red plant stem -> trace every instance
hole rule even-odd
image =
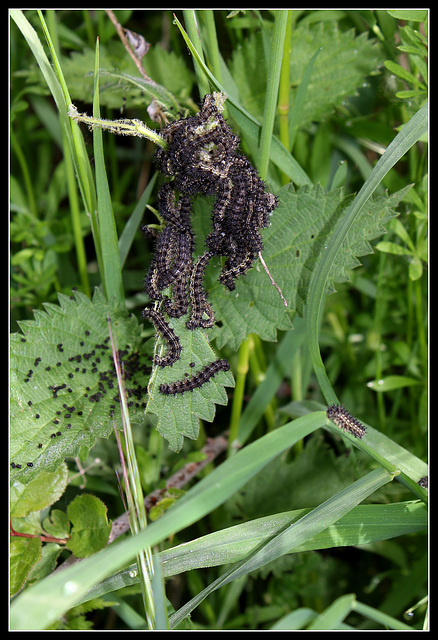
[[[10,524],[11,536],[30,538],[40,538],[42,542],[52,542],[60,544],[66,544],[67,540],[68,539],[58,538],[51,536],[39,534],[32,534],[20,532],[15,531],[11,522]]]

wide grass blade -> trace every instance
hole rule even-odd
[[[258,547],[269,540],[274,535],[299,521],[311,509],[300,509],[292,511],[274,514],[220,530],[163,551],[159,554],[161,570],[166,578],[191,570],[229,564],[242,561]],[[428,521],[427,506],[416,501],[390,504],[368,504],[356,506],[339,520],[291,551],[297,553],[305,551],[370,544],[412,533],[426,530]],[[113,575],[92,589],[80,602],[84,602],[121,588],[138,583],[138,578],[135,574],[135,564]]]
[[[56,572],[23,592],[14,602],[11,608],[11,626],[14,630],[25,629],[44,629],[61,616],[74,605],[95,585],[131,561],[141,549],[147,546],[153,547],[167,537],[194,523],[212,511],[232,495],[274,458],[325,423],[325,412],[314,412],[287,424],[252,443],[227,460],[196,485],[158,520],[149,525],[147,529],[135,536],[107,548],[87,559],[60,572]]]
[[[174,614],[169,620],[170,627],[175,629],[185,617],[205,599],[213,591],[277,559],[308,541],[339,519],[379,488],[392,480],[393,476],[383,469],[375,469],[304,516],[297,522],[274,534],[272,538],[258,547],[245,559],[225,573]]]

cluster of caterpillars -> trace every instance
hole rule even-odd
[[[166,126],[161,134],[167,145],[165,149],[159,148],[156,153],[156,159],[161,172],[173,180],[161,187],[158,197],[158,209],[165,226],[156,239],[155,254],[145,280],[145,289],[151,299],[162,303],[162,307],[168,316],[178,318],[189,312],[189,318],[186,323],[187,329],[209,328],[215,323],[214,313],[203,285],[205,269],[213,256],[225,257],[225,261],[218,281],[231,291],[235,289],[235,280],[250,269],[263,246],[260,230],[269,225],[270,215],[277,205],[277,198],[267,191],[264,183],[246,157],[237,152],[240,141],[227,124],[222,114],[225,96],[219,93],[205,96],[201,110],[195,116],[182,119]],[[207,250],[193,262],[194,237],[191,225],[191,199],[195,194],[216,195],[212,213],[212,228],[205,242]],[[180,358],[181,346],[177,336],[161,314],[156,309],[145,309],[143,316],[152,322],[167,344],[166,356],[156,356],[155,364],[162,367],[171,365]],[[160,386],[160,392],[167,394],[181,393],[202,385],[220,370],[226,370],[224,360],[219,360],[183,382]],[[163,294],[166,289],[171,291],[170,297]]]

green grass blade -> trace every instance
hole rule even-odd
[[[312,510],[299,509],[291,511],[274,514],[223,529],[160,552],[161,569],[165,578],[196,569],[224,565],[242,561],[260,545],[266,542],[275,534],[286,529]],[[408,534],[427,530],[428,518],[427,507],[419,501],[388,504],[368,504],[356,506],[339,520],[300,546],[293,549],[293,553],[340,547],[370,544]],[[106,579],[87,593],[81,602],[85,602],[118,589],[138,582],[138,577],[134,575],[135,565],[131,565]]]
[[[342,621],[351,611],[355,611],[359,613],[369,620],[377,622],[388,630],[413,631],[413,628],[387,614],[383,613],[356,600],[354,594],[348,594],[345,596],[341,596],[323,612],[319,615],[311,609],[302,607],[285,616],[275,623],[271,628],[273,630],[326,630],[328,631],[333,629],[342,630],[347,630],[347,627]],[[337,617],[336,625],[332,625]],[[350,631],[355,629],[348,628]],[[344,615],[339,615],[343,612]]]
[[[351,611],[355,600],[355,594],[347,594],[338,598],[309,625],[309,630],[317,631],[318,630],[338,630],[341,624]]]
[[[313,610],[307,607],[301,607],[286,615],[276,622],[270,629],[274,631],[290,631],[301,630],[308,626],[317,616],[317,613]]]
[[[214,10],[203,10],[201,16],[202,19],[205,24],[205,34],[204,41],[212,70],[213,74],[217,77],[218,81],[222,83],[221,62],[221,58],[215,23]]]
[[[270,150],[277,107],[278,91],[281,67],[288,14],[288,10],[276,10],[271,45],[271,52],[269,62],[269,68],[267,74],[267,85],[266,89],[263,121],[261,131],[258,162],[258,167],[261,178],[266,180],[270,156]]]
[[[152,586],[156,608],[155,615],[155,630],[169,630],[167,611],[167,604],[165,588],[164,577],[160,560],[159,554],[155,553],[153,557],[154,569],[152,579]]]
[[[175,16],[175,21],[184,39],[192,54],[196,59],[211,82],[214,87],[228,96],[226,107],[242,131],[252,140],[258,145],[260,137],[261,125],[238,101],[233,95],[232,92],[228,92],[226,87],[222,85],[203,62],[184,29]],[[270,155],[271,161],[275,164],[299,186],[312,183],[310,179],[295,159],[278,139],[275,135],[271,140]]]
[[[72,224],[75,241],[76,254],[79,276],[84,293],[91,298],[91,293],[87,268],[87,259],[81,224],[80,206],[73,160],[70,152],[68,140],[64,130],[62,133],[62,140],[66,170],[66,175],[68,190]]]
[[[140,223],[144,214],[144,210],[150,199],[158,174],[156,173],[149,181],[147,186],[136,205],[132,213],[126,223],[119,239],[119,250],[121,266],[123,268],[135,235],[139,229]]]
[[[56,104],[59,114],[61,125],[66,136],[69,150],[73,161],[75,173],[85,210],[90,217],[98,262],[100,261],[100,245],[96,240],[98,234],[95,222],[96,197],[94,181],[88,156],[82,134],[77,124],[72,121],[67,115],[70,102],[70,98],[60,65],[57,54],[41,11],[38,12],[47,41],[54,63],[53,68],[46,54],[37,33],[20,10],[11,10],[10,14],[20,30],[35,58]],[[75,236],[77,242],[84,242],[77,232]],[[81,248],[79,254],[85,253]],[[82,264],[83,279],[85,277]]]
[[[121,265],[116,225],[113,212],[106,171],[103,146],[102,129],[96,128],[93,131],[93,144],[95,163],[95,175],[97,195],[99,228],[100,253],[102,257],[102,266],[103,270],[101,274],[103,286],[107,299],[115,298],[120,302],[124,302],[124,292],[121,271]],[[99,90],[99,41],[96,42],[96,50],[94,84],[93,117],[100,118]]]
[[[71,122],[67,115],[71,100],[58,57],[49,32],[41,11],[38,11],[40,19],[53,60],[56,73],[49,74],[43,73],[57,105],[61,120],[67,134],[78,177],[78,181],[86,211],[93,218],[95,213],[96,203],[96,196],[91,167],[82,134],[79,128]],[[41,61],[37,58],[39,65]],[[59,87],[60,91],[56,89]]]
[[[366,618],[373,621],[377,622],[388,629],[391,629],[403,631],[410,631],[414,630],[413,628],[385,613],[360,602],[355,601],[352,608]]]
[[[366,434],[361,440],[348,433],[343,432],[343,438],[349,440],[352,445],[357,447],[376,461],[384,468],[390,472],[397,470],[400,472],[396,479],[405,486],[424,502],[428,503],[428,491],[424,488],[418,485],[418,481],[423,477],[428,475],[428,468],[427,464],[389,438],[384,434],[368,425],[364,423],[366,427]],[[339,428],[334,426],[329,428],[333,431],[339,433]]]
[[[13,603],[10,616],[11,626],[14,630],[35,629],[44,629],[61,616],[77,602],[96,584],[128,563],[146,546],[152,547],[170,535],[183,529],[208,514],[232,495],[272,459],[324,424],[325,420],[325,412],[314,412],[287,424],[252,443],[227,460],[195,486],[180,500],[160,518],[139,534],[107,548],[87,559],[60,572],[55,572],[20,594]]]
[[[165,575],[170,576],[198,568],[203,568],[241,561],[256,549],[260,544],[265,543],[274,535],[299,521],[311,509],[300,509],[292,511],[270,515],[224,529],[161,552],[161,558]],[[426,506],[419,501],[404,503],[397,503],[386,505],[374,504],[358,505],[337,521],[324,529],[319,533],[291,551],[295,553],[312,550],[368,544],[427,529],[428,515]]]
[[[393,476],[383,469],[375,469],[304,516],[299,520],[273,536],[268,542],[262,544],[245,559],[233,567],[196,596],[188,603],[180,609],[169,619],[170,628],[176,628],[184,618],[210,594],[217,589],[261,567],[300,546],[334,523],[379,488],[392,480]]]
[[[391,143],[381,157],[344,216],[339,222],[333,233],[331,240],[324,253],[313,275],[309,290],[307,314],[308,338],[309,350],[316,375],[325,399],[328,404],[337,403],[337,398],[326,373],[319,349],[319,328],[325,295],[330,278],[330,273],[340,248],[360,211],[390,170],[411,147],[427,132],[428,124],[428,107],[427,102],[409,121]]]
[[[198,83],[198,88],[201,99],[210,92],[209,83],[202,70],[202,65],[205,65],[204,56],[202,48],[202,44],[195,10],[187,10],[183,10],[184,18],[189,36],[195,47],[199,55],[194,60],[195,72]]]

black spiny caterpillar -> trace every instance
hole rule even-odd
[[[362,439],[366,432],[366,428],[355,417],[351,416],[347,410],[340,405],[335,404],[328,407],[326,413],[327,417],[339,427],[348,432],[358,439]]]
[[[167,223],[159,234],[156,244],[154,257],[145,280],[145,289],[151,299],[156,300],[163,300],[162,291],[172,286],[173,300],[166,299],[164,303],[164,309],[171,317],[180,317],[186,313],[188,308],[188,297],[187,292],[188,278],[192,269],[192,257],[194,242],[194,238],[191,226],[190,214],[191,204],[188,197],[182,196],[176,203],[174,191],[166,184],[161,188],[158,196],[159,206],[159,212],[163,220]]]
[[[222,115],[221,94],[205,95],[201,111],[194,116],[174,122],[163,129],[162,136],[168,145],[166,150],[159,148],[155,154],[162,172],[174,178],[174,183],[181,193],[188,195],[199,193],[217,196],[212,213],[212,230],[206,240],[206,246],[214,254],[228,258],[220,274],[220,282],[230,290],[235,288],[234,280],[240,275],[245,274],[252,265],[258,252],[264,249],[260,229],[269,226],[270,213],[277,207],[277,198],[266,190],[265,185],[247,158],[236,151],[240,141],[227,124]]]
[[[263,248],[260,230],[270,225],[270,215],[277,205],[277,197],[266,191],[265,184],[247,158],[237,152],[240,141],[227,124],[222,115],[225,96],[219,93],[205,96],[200,113],[167,125],[160,134],[167,144],[166,150],[160,147],[156,152],[156,159],[162,172],[172,178],[172,183],[161,187],[158,197],[158,209],[165,226],[156,237],[155,254],[145,280],[145,289],[151,299],[162,302],[162,306],[167,315],[178,318],[187,313],[190,304],[190,318],[186,323],[187,329],[208,328],[214,325],[214,313],[207,300],[207,294],[203,286],[203,276],[210,259],[215,255],[227,258],[218,280],[231,291],[235,288],[235,280],[251,268],[257,255]],[[193,265],[194,238],[191,226],[191,197],[198,193],[217,196],[212,213],[212,229],[206,240],[206,250]],[[181,347],[178,338],[160,313],[152,309],[145,309],[143,316],[150,319],[168,345],[166,357],[156,357],[155,363],[161,366],[171,365],[180,358]],[[218,360],[186,380],[160,386],[160,391],[167,395],[185,392],[201,386],[220,370],[228,370],[229,366],[226,360]],[[165,289],[170,289],[170,297],[162,295]]]
[[[207,265],[214,253],[207,251],[199,258],[193,267],[190,277],[190,288],[189,286],[191,309],[191,319],[185,323],[188,329],[193,329],[201,327],[206,328],[213,326],[214,322],[214,313],[206,298],[206,293],[203,286],[203,276]],[[208,316],[207,320],[203,318],[204,312]]]
[[[174,331],[159,312],[151,308],[149,309],[145,309],[142,314],[145,319],[149,319],[167,344],[168,348],[165,356],[160,356],[156,355],[154,363],[160,367],[171,366],[180,358],[181,350],[180,340]]]
[[[184,393],[188,391],[192,391],[196,388],[200,387],[210,380],[215,375],[220,371],[228,371],[230,367],[226,359],[220,359],[206,366],[199,372],[184,380],[166,384],[160,384],[160,392],[165,395],[172,395]]]

